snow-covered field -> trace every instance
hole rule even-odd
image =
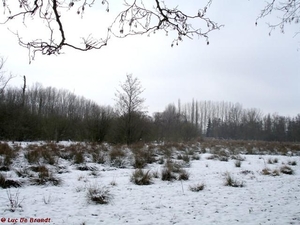
[[[156,224],[202,224],[206,225],[213,224],[251,224],[255,225],[264,224],[274,225],[293,224],[300,224],[300,156],[241,155],[245,160],[241,162],[241,167],[235,167],[235,160],[223,161],[206,159],[211,155],[208,153],[199,154],[201,160],[192,160],[189,167],[185,168],[190,173],[189,180],[183,181],[163,181],[159,178],[153,178],[153,185],[137,185],[131,182],[130,178],[134,170],[133,168],[115,168],[107,165],[92,163],[86,163],[91,167],[96,167],[98,171],[81,171],[77,169],[76,165],[66,160],[60,159],[58,165],[64,168],[65,172],[54,175],[62,180],[62,184],[58,186],[48,185],[30,185],[25,178],[19,178],[14,171],[1,172],[7,179],[18,180],[23,183],[22,187],[5,189],[0,188],[0,224],[55,224],[59,225],[68,224],[72,225],[111,224]],[[107,189],[113,198],[108,204],[95,204],[87,199],[87,190],[92,187],[97,187],[102,190]],[[277,176],[263,175],[262,170],[267,167],[272,170],[278,169],[289,162],[293,162],[297,165],[290,165],[295,174],[290,175],[281,173]],[[243,183],[243,187],[224,186],[226,173],[231,175],[235,179]],[[163,165],[156,163],[147,165],[145,169],[160,174]],[[21,206],[12,212],[8,195],[14,200],[18,200]],[[189,187],[201,183],[205,184],[204,190],[197,192],[192,192]],[[25,163],[17,159],[13,166],[25,166]],[[278,163],[268,164],[268,159],[278,159]]]

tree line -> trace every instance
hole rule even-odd
[[[201,132],[203,136],[214,138],[230,139],[251,140],[276,141],[289,141],[293,142],[300,141],[300,114],[294,117],[287,117],[278,115],[277,113],[264,115],[260,110],[255,108],[249,109],[244,109],[241,104],[228,102],[197,101],[191,100],[193,102],[181,105],[179,100],[178,107],[186,119],[197,126]]]
[[[233,139],[277,141],[300,141],[300,113],[295,117],[286,117],[275,114],[264,115],[259,109],[244,109],[240,103],[235,104],[228,102],[194,101],[182,104],[179,99],[178,104],[168,104],[164,111],[155,113],[150,117],[144,109],[143,104],[145,100],[140,96],[143,90],[137,78],[127,75],[126,81],[120,85],[121,89],[116,94],[116,106],[102,106],[92,101],[66,90],[52,87],[45,87],[37,83],[28,88],[25,84],[23,88],[5,88],[0,95],[0,140],[11,140],[22,141],[45,140],[57,141],[64,140],[121,143],[129,144],[140,141],[187,141],[201,137]]]
[[[200,135],[198,131],[189,136],[188,128],[196,130],[194,126],[188,121],[181,121],[177,112],[168,109],[155,119],[147,114],[143,109],[142,105],[144,101],[140,96],[143,91],[138,80],[127,74],[127,80],[121,85],[121,91],[116,92],[116,104],[114,107],[108,106],[102,106],[81,96],[77,96],[73,93],[67,90],[50,87],[44,87],[40,84],[35,84],[27,88],[24,76],[24,88],[16,88],[12,87],[4,89],[0,95],[0,140],[30,141],[37,140],[59,141],[63,140],[84,141],[101,142],[105,141],[113,143],[126,143],[128,144],[140,141],[169,140],[189,140]],[[183,135],[182,127],[185,126],[186,134]],[[172,128],[178,130],[176,136]],[[129,104],[128,98],[132,102]]]

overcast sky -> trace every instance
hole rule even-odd
[[[264,113],[276,113],[287,116],[294,116],[300,113],[300,50],[300,35],[293,37],[295,33],[299,30],[299,26],[288,26],[284,35],[278,30],[274,31],[270,37],[267,22],[277,17],[275,15],[259,22],[258,26],[254,26],[256,19],[265,2],[253,0],[230,0],[225,1],[214,1],[208,12],[208,16],[220,24],[226,25],[220,30],[210,34],[210,45],[206,45],[205,39],[185,40],[175,47],[171,48],[172,35],[167,37],[164,33],[159,33],[150,37],[144,36],[130,37],[126,39],[111,39],[107,47],[102,49],[88,52],[78,52],[68,49],[64,49],[65,54],[57,56],[47,56],[37,55],[35,60],[29,65],[28,50],[19,46],[16,37],[9,32],[5,26],[0,26],[0,54],[8,59],[4,68],[18,76],[10,84],[22,87],[22,76],[26,74],[28,86],[40,82],[44,87],[51,86],[67,89],[78,95],[82,95],[102,105],[114,105],[114,94],[120,83],[125,80],[126,74],[130,73],[139,78],[145,90],[143,94],[149,112],[162,111],[170,103],[177,103],[178,99],[183,103],[191,102],[193,98],[197,100],[225,101],[242,104],[244,108],[258,108]],[[111,12],[104,22],[98,20],[84,25],[82,32],[90,32],[83,29],[100,31],[105,30],[113,15],[113,5],[111,5]],[[179,1],[178,5],[191,12],[197,12],[197,0]],[[81,32],[78,24],[72,20],[70,24],[72,29]],[[89,19],[88,11],[85,18]],[[20,27],[23,32],[29,32]],[[101,13],[106,11],[102,8]]]

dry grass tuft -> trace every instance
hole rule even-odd
[[[189,186],[189,190],[193,192],[198,192],[204,190],[205,186],[205,184],[203,183],[197,183],[199,184],[191,185]]]
[[[110,194],[110,190],[105,186],[99,187],[99,186],[95,184],[96,185],[91,185],[91,186],[87,188],[87,195],[88,201],[93,202],[97,204],[107,204],[111,202],[113,198],[114,197]]]
[[[149,185],[153,183],[152,180],[152,173],[151,175],[150,170],[146,171],[146,172],[141,169],[136,169],[132,174],[130,180],[132,182],[138,185]]]
[[[225,172],[225,186],[238,187],[244,187],[244,183],[241,181],[239,181],[232,177],[231,174],[227,172],[226,174]]]
[[[286,166],[282,166],[280,169],[280,172],[284,174],[293,175],[294,174],[294,170],[289,166],[285,165]]]

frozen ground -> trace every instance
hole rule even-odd
[[[54,224],[61,225],[65,224],[76,225],[106,224],[104,225],[129,224],[153,225],[162,224],[202,224],[206,225],[215,224],[229,225],[238,224],[251,224],[255,225],[264,224],[274,225],[293,224],[300,224],[300,161],[299,157],[256,155],[242,155],[246,158],[242,163],[240,168],[236,167],[233,159],[226,162],[215,160],[207,160],[208,154],[201,154],[201,159],[192,161],[190,167],[185,169],[190,173],[189,180],[168,182],[157,178],[153,178],[154,184],[146,186],[139,186],[130,182],[130,177],[134,169],[120,169],[91,163],[87,165],[98,167],[98,172],[93,174],[89,171],[78,171],[75,165],[60,159],[60,165],[64,165],[69,172],[55,175],[63,180],[61,186],[53,186],[49,185],[37,186],[26,184],[19,188],[0,189],[0,224]],[[106,205],[97,205],[87,200],[87,189],[92,186],[101,188],[106,185],[113,197],[112,201]],[[261,172],[266,166],[271,169],[279,168],[290,161],[296,161],[297,165],[290,167],[296,172],[292,175],[281,174],[277,176],[262,175]],[[230,173],[236,179],[244,183],[244,187],[232,187],[224,185],[226,171]],[[8,197],[9,192],[14,197],[17,193],[21,207],[11,212]],[[192,192],[188,186],[204,182],[205,186],[204,191]],[[151,164],[146,168],[160,173],[162,165],[158,164]],[[5,173],[8,179],[17,179],[17,175],[10,171]],[[267,164],[269,158],[277,158],[279,162],[272,164]],[[49,220],[41,222],[41,218]],[[29,221],[34,218],[36,222]]]

